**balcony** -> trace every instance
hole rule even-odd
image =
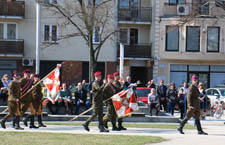
[[[24,54],[24,40],[0,40],[0,56],[13,56],[22,57]]]
[[[152,8],[150,7],[143,7],[141,8],[119,8],[118,11],[118,20],[121,24],[121,22],[140,23],[150,23],[152,20]]]
[[[146,58],[150,59],[152,55],[152,48],[151,44],[136,44],[134,45],[124,45],[124,57],[127,58]],[[120,55],[120,47],[118,44],[118,58]]]
[[[177,4],[178,5],[174,4],[174,5],[168,3],[164,3],[163,13],[162,17],[170,17],[179,16],[186,17],[184,16],[201,17],[209,17],[210,15],[209,3],[201,4],[203,3],[193,3]]]
[[[25,16],[25,2],[21,1],[14,1],[10,2],[0,2],[0,18],[16,18],[23,19]]]

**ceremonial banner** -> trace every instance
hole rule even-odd
[[[49,92],[48,99],[51,100],[52,100],[52,97],[56,97],[57,94],[60,89],[60,67],[58,64],[57,67],[47,76],[46,77],[43,81],[43,83],[48,90]]]
[[[138,104],[135,97],[135,94],[132,88],[128,88],[130,89],[124,90],[116,94],[112,97],[112,99],[116,113],[117,113],[118,118],[124,117],[129,115],[133,112],[137,111],[139,108],[138,109]]]

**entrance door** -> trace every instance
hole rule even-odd
[[[193,75],[194,77],[194,75],[198,77],[199,78],[199,82],[202,82],[203,83],[205,88],[208,88],[209,86],[209,73],[203,72],[189,72],[189,76],[188,74],[189,79],[189,83],[191,83],[191,79]]]
[[[147,76],[148,78],[147,72],[148,72],[146,67],[131,67],[131,71],[130,69],[131,73],[131,76],[132,82],[138,82],[136,81],[140,80],[143,86],[147,83],[148,79]]]

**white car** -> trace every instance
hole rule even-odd
[[[210,89],[206,89],[206,93],[209,99],[210,99],[211,105],[211,106],[215,105],[216,102],[221,101],[225,102],[225,88],[208,88]]]

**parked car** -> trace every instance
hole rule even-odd
[[[206,93],[209,99],[210,99],[211,105],[212,106],[214,106],[216,102],[221,102],[219,101],[225,102],[225,88],[210,88],[206,90]]]
[[[144,87],[136,87],[135,94],[136,92],[137,100],[138,102],[142,102],[146,104],[148,104],[148,94],[150,93],[151,89],[152,88]]]

